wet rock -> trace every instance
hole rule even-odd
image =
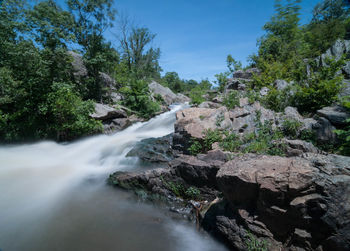
[[[137,156],[142,160],[148,162],[154,163],[167,162],[171,161],[174,157],[173,152],[171,147],[172,143],[172,134],[163,137],[157,138],[150,138],[142,140],[138,143],[137,143],[135,147],[127,153],[126,157]]]

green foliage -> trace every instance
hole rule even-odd
[[[227,57],[226,63],[227,61],[227,66],[231,73],[235,73],[234,72],[242,69],[242,63],[239,61],[237,61],[232,57],[233,56],[229,54]]]
[[[166,187],[168,189],[172,192],[173,192],[175,196],[191,200],[191,199],[196,200],[200,199],[200,191],[198,188],[194,187],[191,186],[186,189],[186,188],[182,183],[178,182],[173,182],[171,181],[167,182],[162,176],[161,179],[163,183]]]
[[[225,137],[224,137],[222,142],[220,143],[220,147],[224,149],[226,151],[234,152],[239,151],[240,148],[242,144],[242,142],[239,137],[234,133],[225,132]]]
[[[262,241],[256,238],[252,233],[248,232],[246,235],[246,242],[245,240],[246,247],[248,251],[267,251],[268,249],[267,241],[263,240]]]
[[[123,104],[132,110],[136,111],[143,117],[148,118],[150,117],[160,110],[159,104],[157,102],[153,102],[150,97],[150,93],[147,82],[142,80],[131,80],[128,86],[122,87],[119,91],[124,95]]]
[[[197,105],[198,105],[205,101],[205,99],[203,97],[204,93],[205,95],[205,90],[204,90],[199,86],[198,86],[194,88],[190,91],[189,96],[191,99],[191,103]]]
[[[313,65],[311,75],[308,80],[308,81],[299,85],[293,98],[293,106],[297,107],[300,112],[314,112],[319,109],[323,107],[328,106],[338,101],[338,95],[342,87],[342,82],[343,78],[342,75],[335,75],[341,68],[345,64],[343,59],[337,61],[333,59],[326,59],[327,66],[322,67],[318,67]],[[313,70],[316,68],[318,70]]]
[[[292,100],[291,91],[291,87],[287,87],[286,89],[282,90],[278,90],[275,88],[271,88],[266,96],[262,98],[262,102],[265,106],[266,107],[273,110],[277,112],[283,112],[285,108],[291,104],[291,98]]]
[[[103,131],[101,122],[100,122],[88,117],[90,113],[94,112],[94,103],[90,101],[83,102],[77,94],[75,94],[70,85],[59,83],[55,83],[53,86],[53,90],[55,90],[48,95],[48,112],[52,117],[53,122],[46,131],[52,134],[56,134],[56,139],[60,141],[65,140],[70,140],[79,137]]]
[[[232,91],[230,91],[225,97],[223,101],[223,104],[229,109],[233,109],[237,106],[239,106],[240,102],[239,100],[240,96],[238,91],[234,90]]]
[[[191,141],[192,144],[191,145],[188,149],[191,155],[197,155],[197,154],[206,152],[210,150],[212,150],[212,144],[214,144],[216,142],[221,142],[222,140],[222,134],[218,129],[212,130],[213,129],[208,129],[204,131],[204,136],[203,140],[193,139]]]
[[[336,130],[335,132],[337,135],[341,142],[340,148],[339,149],[340,153],[344,154],[345,155],[350,156],[350,119],[347,119],[347,126],[346,126],[342,129]],[[343,103],[342,101],[343,106],[349,110],[350,112],[350,96],[348,96],[343,98]]]
[[[193,188],[192,186],[188,188],[185,192],[185,198],[197,200],[200,198],[200,190],[198,188],[194,187]]]
[[[300,129],[302,125],[302,123],[297,120],[293,119],[285,119],[282,124],[282,128],[284,135],[288,136],[293,139],[297,138],[297,137],[299,134]]]
[[[191,155],[196,155],[202,152],[203,147],[201,143],[199,141],[192,139],[191,142],[192,143],[190,147],[188,148],[188,152],[189,151]]]

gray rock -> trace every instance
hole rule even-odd
[[[110,89],[111,90],[115,90],[117,86],[117,85],[116,81],[107,74],[102,72],[100,72],[99,75],[99,79],[101,82],[103,87],[106,87]]]
[[[269,88],[265,87],[264,87],[262,88],[261,88],[260,92],[259,92],[261,96],[266,96],[269,92]]]
[[[148,162],[154,163],[169,162],[174,158],[172,148],[171,149],[172,141],[172,134],[163,137],[157,138],[151,138],[142,140],[138,143],[128,152],[126,156],[129,157],[137,156],[142,160]]]
[[[126,112],[124,110],[120,109],[116,109],[110,106],[98,103],[95,103],[95,112],[92,114],[90,114],[91,117],[95,119],[104,121],[119,118],[126,118],[127,116]]]
[[[290,157],[295,156],[300,156],[305,153],[320,153],[320,149],[319,151],[312,143],[301,140],[293,140],[285,139],[282,141],[286,146],[286,155]]]
[[[218,108],[222,106],[221,104],[220,106],[220,104],[208,101],[206,101],[202,103],[197,107],[200,108]]]
[[[116,92],[112,92],[110,95],[111,99],[114,103],[116,103],[124,99],[124,98],[121,94]]]
[[[217,183],[225,198],[229,203],[227,210],[215,213],[210,226],[219,235],[225,238],[234,247],[239,248],[242,242],[243,232],[241,228],[247,229],[256,236],[265,236],[269,241],[278,240],[284,245],[283,250],[295,250],[295,246],[300,248],[296,250],[310,250],[318,247],[322,250],[347,250],[350,243],[350,199],[348,195],[350,191],[350,171],[349,166],[350,158],[336,155],[322,155],[309,153],[304,158],[295,157],[288,158],[273,156],[264,156],[244,155],[227,162],[217,173]],[[223,228],[223,221],[227,222]]]
[[[317,114],[322,117],[324,117],[330,121],[332,125],[337,126],[343,126],[347,125],[346,120],[350,118],[350,112],[348,111],[343,107],[336,105],[338,106],[326,107],[325,107],[317,111]]]
[[[86,67],[85,66],[81,55],[77,53],[72,51],[68,51],[68,53],[73,59],[72,64],[74,72],[74,76],[79,79],[87,76],[88,72]]]
[[[239,90],[244,91],[246,88],[246,84],[242,81],[244,80],[233,78],[230,79],[229,78],[225,87],[225,93],[226,93],[230,90]]]
[[[233,78],[249,79],[252,79],[254,73],[255,74],[259,74],[260,72],[260,70],[256,68],[251,68],[244,71],[245,70],[239,70],[235,72],[234,71]]]
[[[318,117],[317,123],[313,125],[313,131],[314,129],[316,135],[316,139],[319,143],[328,145],[330,144],[334,144],[337,142],[337,138],[335,133],[333,132],[337,129],[326,119],[327,118],[321,117],[319,119]]]
[[[275,86],[277,90],[283,90],[289,86],[290,85],[287,81],[283,80],[276,80],[274,84],[274,86]]]
[[[154,81],[152,81],[149,85],[150,90],[153,94],[157,94],[161,95],[163,99],[167,105],[170,105],[174,103],[182,103],[189,102],[190,100],[188,97],[182,94],[176,94],[171,91],[168,87],[165,87]]]

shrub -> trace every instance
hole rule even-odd
[[[185,192],[185,197],[189,199],[199,199],[200,195],[200,190],[198,188],[194,187],[190,186],[192,187],[189,187]]]
[[[233,132],[231,133],[226,132],[226,137],[224,138],[220,144],[220,148],[221,147],[226,151],[235,152],[239,149],[242,144],[242,142],[238,136],[234,133]]]
[[[347,119],[347,125],[345,128],[338,130],[335,131],[338,136],[340,141],[341,141],[341,145],[339,149],[340,153],[344,154],[345,155],[350,156],[350,119]],[[350,110],[350,96],[348,96],[343,98],[343,103],[342,101],[343,106],[349,110]]]
[[[188,152],[189,151],[191,155],[196,155],[202,152],[203,151],[203,147],[201,143],[197,140],[191,140],[192,145],[188,148]]]
[[[203,96],[205,93],[205,91],[198,86],[194,88],[190,91],[189,96],[191,99],[191,103],[197,105],[198,105],[205,101],[205,98],[204,100]]]
[[[294,119],[285,119],[282,124],[282,128],[283,132],[286,136],[288,136],[293,139],[297,138],[298,134],[299,136],[299,131],[302,125],[303,124],[299,121]]]
[[[265,240],[262,240],[262,241],[256,238],[252,233],[248,232],[246,236],[246,241],[245,243],[248,251],[266,251],[268,250],[267,243]]]
[[[139,113],[139,115],[145,118],[149,118],[153,115],[160,110],[159,104],[157,102],[153,102],[150,97],[150,92],[146,81],[140,80],[131,79],[128,85],[120,89],[120,92],[124,95],[123,104],[124,105],[130,108],[130,109]]]
[[[240,104],[239,100],[240,96],[239,97],[239,92],[235,90],[231,91],[230,92],[230,93],[226,95],[223,101],[223,104],[229,109],[233,109]]]

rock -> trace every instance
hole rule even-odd
[[[149,87],[152,93],[161,95],[163,99],[167,105],[170,105],[174,103],[182,103],[189,102],[190,100],[188,97],[182,94],[176,94],[171,91],[168,87],[165,87],[154,81],[152,81],[149,85]]]
[[[185,155],[181,155],[171,163],[172,170],[173,168],[177,176],[182,178],[187,184],[192,185],[198,187],[204,187],[215,188],[217,187],[216,180],[216,175],[220,167],[225,162],[221,161],[221,155],[218,160],[212,159],[210,157],[202,158],[202,160],[196,157],[192,156]],[[217,152],[211,154],[211,156],[221,154]]]
[[[103,87],[108,88],[111,90],[115,90],[117,86],[117,85],[116,81],[107,74],[102,72],[100,72],[99,75],[99,79],[102,84]]]
[[[124,99],[124,98],[120,93],[112,92],[110,95],[111,100],[115,103],[116,103]]]
[[[137,156],[142,160],[148,162],[154,163],[169,162],[174,158],[172,148],[171,149],[172,141],[172,134],[163,137],[157,138],[150,138],[142,140],[138,143],[127,153],[126,157]]]
[[[300,156],[304,153],[320,153],[320,152],[312,143],[301,140],[293,140],[285,139],[282,141],[286,146],[286,155],[290,157],[295,156]]]
[[[68,53],[73,59],[72,63],[74,74],[73,72],[75,79],[76,77],[79,81],[82,78],[86,77],[88,73],[87,69],[85,66],[81,55],[77,53],[72,51],[68,51]]]
[[[328,145],[335,144],[337,140],[337,137],[335,133],[333,132],[337,129],[326,119],[327,118],[321,117],[319,119],[318,117],[317,123],[313,125],[313,130],[315,131],[317,143]]]
[[[193,137],[200,140],[203,139],[205,130],[209,129],[213,129],[217,128],[226,129],[231,127],[232,123],[230,119],[229,113],[225,107],[221,107],[217,109],[201,108],[191,108],[185,109],[176,113],[175,131],[173,139],[173,149],[178,150],[185,153],[189,153],[188,150],[192,143],[190,142]]]
[[[256,68],[251,68],[244,71],[245,70],[239,70],[235,72],[234,71],[233,78],[249,79],[252,79],[254,73],[255,74],[259,74],[260,72],[260,70]]]
[[[320,250],[347,250],[350,244],[350,199],[348,195],[350,191],[350,158],[336,155],[322,155],[309,153],[302,158],[298,157],[287,158],[283,157],[247,155],[240,156],[226,163],[217,173],[217,183],[225,198],[229,203],[230,212],[221,213],[221,222],[229,222],[224,229],[217,228],[223,223],[211,224],[221,236],[227,236],[228,229],[242,233],[241,227],[248,228],[254,235],[272,237],[278,243],[283,243],[283,250],[292,250],[296,247],[306,250],[321,248]],[[240,247],[243,237],[231,232],[228,237],[236,237],[228,240],[232,247]],[[219,221],[218,217],[213,221]]]
[[[283,80],[277,80],[274,82],[274,86],[275,86],[277,90],[283,90],[289,86],[289,83],[287,81]]]
[[[317,122],[315,119],[311,118],[302,118],[304,117],[300,115],[296,108],[292,107],[286,107],[284,111],[284,115],[282,115],[279,119],[279,124],[282,125],[285,120],[293,120],[297,121],[301,123],[301,127],[299,128],[299,132],[300,132],[304,130],[310,130],[310,131],[314,129],[314,126],[316,126]]]
[[[338,106],[326,107],[325,107],[317,111],[317,113],[318,115],[327,119],[328,119],[331,124],[335,126],[343,126],[347,125],[347,124],[346,120],[350,118],[350,112],[343,107],[336,105]]]
[[[340,97],[349,96],[350,96],[350,80],[346,79],[344,80],[343,81],[344,88],[341,91],[339,95]]]
[[[95,112],[92,114],[90,116],[95,119],[104,121],[113,119],[118,118],[126,118],[127,116],[126,112],[124,110],[120,109],[116,109],[110,106],[98,103],[95,103]]]
[[[256,127],[257,113],[261,113],[260,120],[263,124],[267,120],[272,122],[273,126],[275,126],[275,122],[276,114],[272,110],[266,109],[261,106],[259,102],[255,102],[255,103],[250,105],[246,105],[243,107],[236,107],[230,111],[229,115],[232,122],[231,128],[230,129],[237,134],[245,134],[250,133],[255,131]]]
[[[266,96],[270,90],[268,89],[270,88],[264,87],[259,91],[261,92],[259,92],[261,96]]]
[[[246,85],[242,80],[234,78],[230,78],[230,80],[229,78],[225,87],[225,93],[226,93],[230,90],[239,90],[244,91],[246,89]]]
[[[206,101],[202,103],[197,107],[200,108],[218,108],[222,106],[221,104],[220,106],[220,104],[208,101]]]
[[[215,97],[211,100],[215,103],[222,104],[224,99],[225,98],[221,95]]]

